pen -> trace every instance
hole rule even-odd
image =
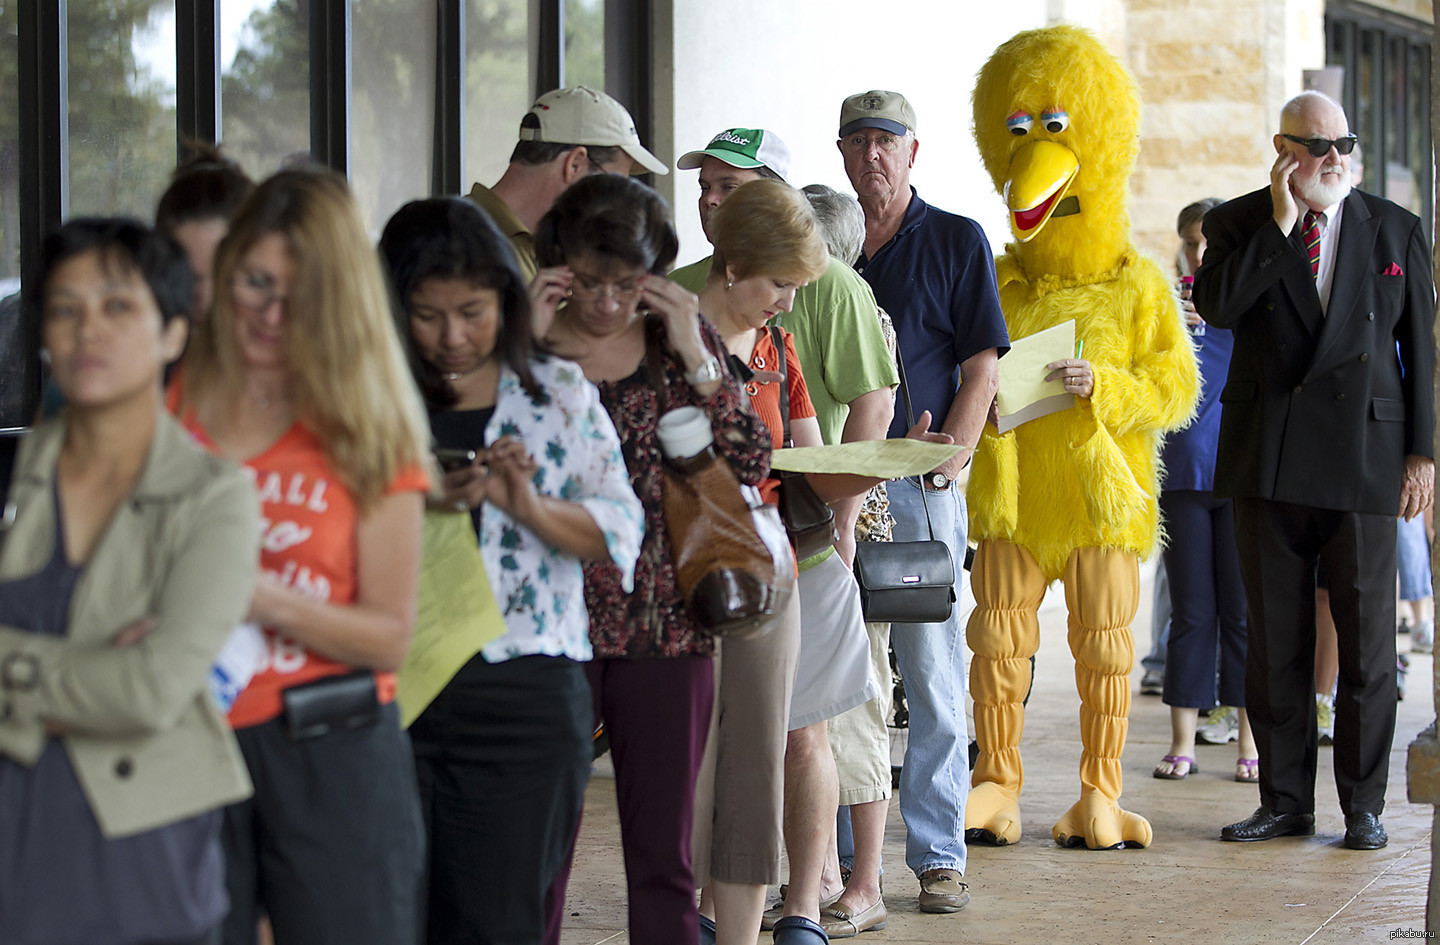
[[[1083,352],[1083,338],[1077,341],[1076,352],[1076,356],[1075,356],[1077,360],[1081,359]]]

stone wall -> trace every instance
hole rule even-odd
[[[1274,156],[1272,138],[1281,105],[1300,90],[1303,70],[1324,65],[1324,0],[1127,0],[1125,59],[1139,81],[1145,105],[1140,156],[1131,186],[1134,236],[1141,249],[1172,264],[1177,246],[1174,224],[1178,211],[1189,202],[1208,195],[1228,199],[1265,185]]]

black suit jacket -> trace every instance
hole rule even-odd
[[[1221,400],[1223,407],[1214,491],[1221,496],[1270,499],[1326,509],[1396,515],[1406,454],[1432,456],[1434,291],[1430,254],[1419,218],[1390,202],[1355,190],[1345,199],[1328,313],[1323,310],[1297,228],[1287,239],[1274,224],[1268,187],[1225,203],[1206,214],[1203,227],[1208,246],[1192,290],[1195,307],[1208,323],[1234,331],[1234,352]]]

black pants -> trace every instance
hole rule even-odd
[[[456,676],[410,728],[429,848],[426,934],[429,945],[540,945],[545,929],[544,895],[565,860],[578,825],[592,757],[591,693],[583,665],[565,657],[528,656],[490,665],[477,655]]]
[[[1261,802],[1279,812],[1313,813],[1317,746],[1314,692],[1315,580],[1317,560],[1325,570],[1338,637],[1340,665],[1335,716],[1334,763],[1339,802],[1344,813],[1382,813],[1396,716],[1395,649],[1396,524],[1394,516],[1333,511],[1259,499],[1235,499],[1236,536],[1247,597],[1249,620],[1246,701],[1259,752]]]
[[[1169,540],[1163,557],[1170,590],[1172,613],[1165,669],[1164,704],[1208,710],[1218,705],[1245,706],[1246,629],[1244,592],[1234,534],[1232,502],[1207,491],[1174,490],[1162,492],[1159,500]]]
[[[408,739],[399,727],[396,706],[385,706],[377,723],[351,731],[335,731],[312,739],[291,740],[279,719],[235,732],[256,788],[253,798],[226,808],[223,831],[231,911],[224,925],[224,945],[255,945],[257,916],[268,913],[278,945],[412,945],[417,932],[416,899],[420,885],[423,851],[423,830]]]

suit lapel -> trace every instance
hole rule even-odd
[[[1307,332],[1313,337],[1319,333],[1323,325],[1324,313],[1320,305],[1316,284],[1307,266],[1293,267],[1281,281],[1291,300],[1293,311],[1303,324]],[[1307,255],[1301,230],[1302,223],[1298,219],[1288,238],[1298,257],[1304,261]],[[1270,217],[1271,206],[1267,201],[1265,217]]]
[[[1331,286],[1331,293],[1311,367],[1313,371],[1336,341],[1348,331],[1348,322],[1354,314],[1355,302],[1371,261],[1378,232],[1379,218],[1371,215],[1363,200],[1353,193],[1345,200]]]

